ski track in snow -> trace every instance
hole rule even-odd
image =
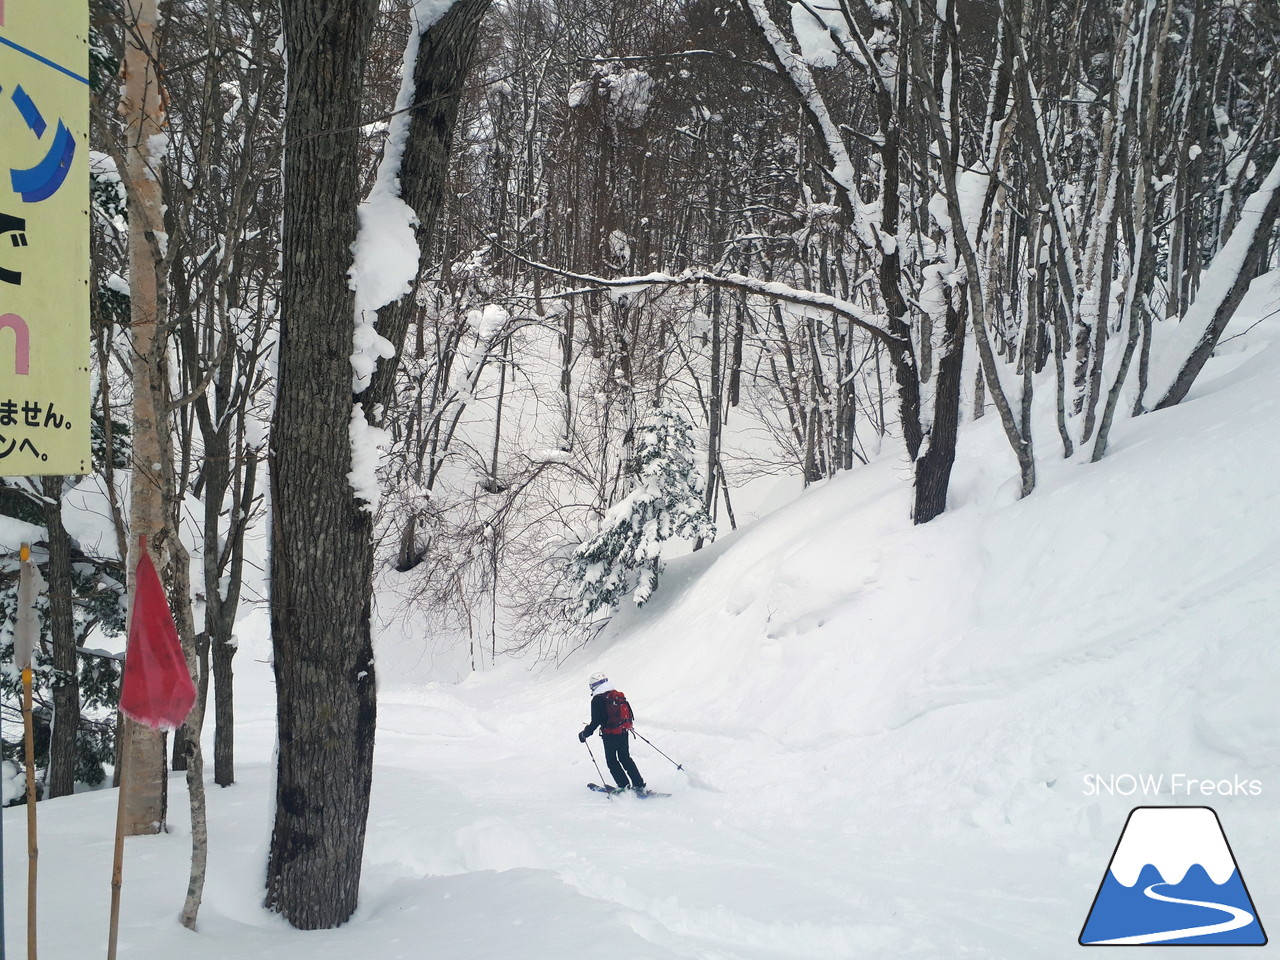
[[[1227,932],[1242,928],[1253,922],[1255,916],[1247,911],[1230,905],[1170,897],[1156,892],[1155,887],[1167,884],[1153,884],[1144,889],[1144,895],[1151,899],[1163,902],[1206,908],[1231,914],[1231,919],[1223,922],[1154,933],[1096,941],[1090,941],[1088,945],[1136,945],[1162,943],[1167,941]]]

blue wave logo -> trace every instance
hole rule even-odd
[[[1132,809],[1079,938],[1080,945],[1265,945],[1268,940],[1215,811],[1207,807],[1139,807]]]

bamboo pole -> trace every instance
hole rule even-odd
[[[133,721],[121,711],[117,728],[119,764],[116,777],[117,801],[117,812],[114,842],[107,956],[108,960],[115,960],[117,950],[122,883],[124,840],[127,833],[129,772]],[[132,633],[136,574],[131,572],[128,611],[126,622],[126,638]],[[146,550],[144,535],[139,541],[139,552]],[[124,693],[124,674],[122,665],[120,694]],[[125,660],[127,664],[128,649],[127,643]]]
[[[121,724],[120,733],[122,740],[120,752],[120,768],[117,813],[111,886],[111,898],[108,947],[107,956],[108,960],[115,960],[117,948],[121,894],[126,815],[126,785],[129,772],[129,759],[132,721],[126,717]]]

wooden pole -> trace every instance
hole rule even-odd
[[[107,955],[108,960],[115,960],[117,947],[122,881],[122,875],[126,817],[126,785],[129,772],[129,759],[132,721],[126,717],[121,724],[120,772],[118,790],[118,801],[111,888],[111,899],[108,948]]]
[[[38,860],[35,765],[35,754],[32,711],[33,703],[33,678],[31,662],[31,650],[34,644],[34,586],[30,560],[30,546],[24,542],[20,548],[20,584],[16,626],[24,634],[20,640],[15,634],[15,655],[20,661],[23,690],[22,712],[24,728],[28,847],[27,960],[37,960],[37,870]]]
[[[116,960],[122,883],[124,843],[125,835],[130,832],[127,828],[129,804],[128,793],[133,721],[121,711],[117,731],[119,741],[119,765],[117,781],[117,813],[114,843],[108,942],[107,955],[108,960]],[[132,625],[136,584],[136,565],[129,578],[129,598],[126,622],[126,638],[132,633]],[[146,549],[144,536],[138,541],[139,555]],[[120,693],[124,693],[124,672],[122,667]],[[126,643],[126,664],[129,648]]]
[[[36,807],[35,754],[32,719],[33,685],[32,669],[28,666],[22,670],[23,694],[23,710],[26,768],[28,843],[28,872],[27,951],[28,960],[36,960],[37,954],[37,871],[38,857]]]
[[[5,960],[6,956],[5,941],[4,911],[2,907],[4,900],[4,890],[3,869],[0,869],[0,960]],[[4,860],[3,851],[3,839],[4,835],[3,824],[3,817],[0,815],[0,866],[2,866]]]

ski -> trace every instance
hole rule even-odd
[[[593,783],[587,783],[588,788],[594,791],[604,793],[609,795],[624,794],[630,794],[641,798],[670,797],[671,793],[666,793],[647,790],[640,792]]]

